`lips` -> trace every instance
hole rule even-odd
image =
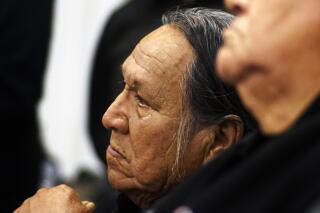
[[[107,149],[107,154],[109,154],[113,157],[118,158],[125,158],[123,154],[122,154],[116,149],[110,145],[109,145]]]

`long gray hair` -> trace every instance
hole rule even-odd
[[[215,65],[215,60],[218,48],[222,45],[222,31],[227,28],[233,19],[233,15],[224,12],[206,8],[192,8],[190,9],[180,9],[168,12],[161,18],[164,25],[169,24],[174,25],[183,32],[186,38],[192,46],[196,56],[193,62],[189,66],[187,73],[181,83],[181,87],[183,104],[181,114],[181,119],[179,127],[174,140],[177,148],[177,152],[175,162],[172,168],[173,172],[178,172],[179,176],[183,177],[185,171],[181,171],[179,164],[182,162],[186,151],[196,132],[203,128],[219,124],[227,114],[234,114],[239,116],[244,122],[246,130],[250,128],[250,117],[246,112],[241,103],[234,89],[226,85],[216,76]]]

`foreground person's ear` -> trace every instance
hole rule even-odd
[[[204,160],[203,164],[204,164],[218,156],[221,152],[228,148],[232,145],[239,141],[242,137],[244,133],[244,124],[242,120],[239,116],[231,114],[224,117],[224,118],[219,124],[215,126],[214,131],[214,136],[210,142]]]

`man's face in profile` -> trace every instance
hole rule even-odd
[[[125,87],[106,112],[102,120],[105,127],[112,129],[112,133],[109,146],[106,155],[108,163],[108,180],[114,188],[127,194],[131,200],[140,206],[144,206],[153,199],[160,196],[178,180],[172,172],[172,169],[176,154],[175,134],[178,128],[181,117],[182,93],[180,84],[189,64],[194,58],[193,49],[180,31],[171,26],[163,26],[145,37],[137,46],[122,66]],[[194,148],[192,153],[196,159],[203,157],[202,149]],[[189,167],[197,161],[190,157]]]
[[[286,103],[284,97],[294,93],[294,88],[297,83],[304,80],[301,72],[318,60],[320,56],[319,52],[320,30],[320,0],[225,0],[226,6],[237,15],[236,19],[229,29],[224,34],[224,45],[219,52],[217,62],[218,70],[220,75],[223,79],[236,86],[244,103],[254,114],[258,121],[268,122],[268,112]],[[268,107],[272,105],[272,109]]]

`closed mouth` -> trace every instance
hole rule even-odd
[[[111,145],[109,145],[107,149],[107,153],[108,153],[112,156],[116,158],[121,158],[126,159],[124,155]]]

